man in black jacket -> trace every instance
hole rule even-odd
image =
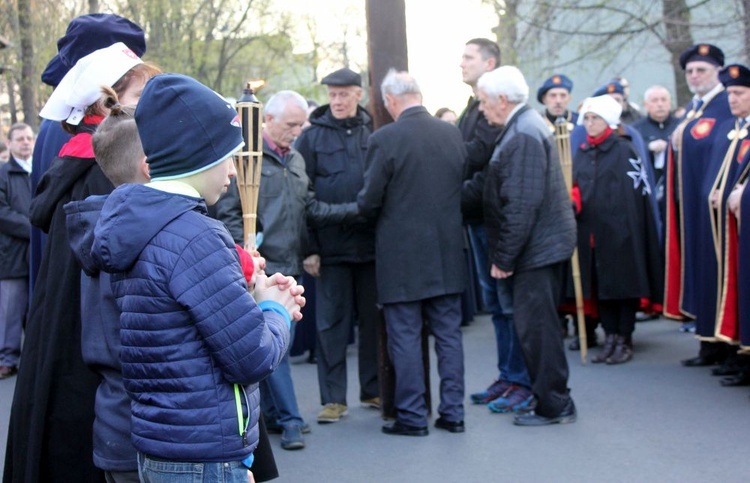
[[[309,256],[304,260],[304,269],[317,278],[317,309],[316,313],[318,373],[322,408],[317,419],[319,423],[334,423],[347,413],[347,385],[346,352],[356,312],[358,325],[360,401],[369,406],[379,407],[379,387],[377,373],[377,325],[378,315],[376,306],[374,226],[370,223],[339,223],[327,226],[319,226],[319,221],[308,209],[308,224],[311,228]],[[358,103],[363,93],[361,76],[347,68],[342,68],[323,78],[321,82],[328,87],[329,103],[318,108],[310,114],[311,125],[303,131],[294,146],[302,155],[316,200],[330,204],[354,203],[364,182],[364,167],[367,142],[371,132],[371,116]]]
[[[34,133],[29,125],[17,122],[10,128],[8,136],[10,156],[9,161],[0,167],[0,251],[2,255],[0,259],[0,380],[16,375],[21,351],[22,328],[28,312],[29,297],[28,276],[29,272],[28,255],[30,230],[29,211],[31,196],[30,174],[34,139]]]
[[[490,250],[491,276],[499,280],[512,280],[514,322],[531,380],[537,404],[533,411],[516,415],[514,424],[530,426],[575,422],[576,410],[567,386],[568,366],[563,350],[557,310],[564,262],[572,256],[576,233],[574,216],[564,182],[554,143],[542,117],[526,105],[529,89],[523,75],[516,67],[504,66],[482,76],[477,84],[482,109],[490,123],[505,126],[493,153],[484,187],[484,216]]]
[[[482,295],[485,307],[491,314],[495,333],[497,352],[497,376],[487,389],[471,394],[471,401],[476,404],[486,404],[494,412],[511,412],[520,409],[529,398],[530,381],[512,321],[512,294],[506,282],[493,279],[489,272],[487,239],[483,216],[482,195],[484,180],[494,144],[502,129],[499,125],[491,125],[480,110],[477,95],[477,81],[484,74],[497,68],[500,63],[500,50],[496,43],[488,39],[477,38],[467,41],[461,63],[463,81],[472,87],[473,95],[461,116],[458,125],[466,143],[467,155],[464,171],[464,186],[462,190],[462,213],[471,245],[475,268],[482,290]]]
[[[388,335],[387,347],[395,370],[395,403],[397,418],[395,423],[382,427],[385,434],[421,436],[428,434],[421,341],[422,325],[426,321],[435,338],[440,380],[440,402],[436,427],[455,433],[464,431],[464,377],[460,296],[465,286],[465,265],[461,255],[463,247],[460,206],[462,171],[465,149],[460,133],[456,128],[434,117],[421,105],[422,97],[419,86],[408,73],[391,70],[384,78],[381,88],[386,108],[396,122],[382,128],[371,136],[368,150],[364,189],[358,195],[358,204],[363,215],[377,219],[376,238],[378,298],[383,307]]]

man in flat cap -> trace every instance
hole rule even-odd
[[[703,267],[712,269],[704,277],[705,290],[710,290],[715,299],[714,306],[718,308],[711,336],[716,341],[733,344],[727,347],[726,359],[723,365],[715,370],[713,374],[731,376],[721,380],[723,386],[750,385],[750,357],[738,355],[735,345],[741,343],[736,319],[730,315],[737,312],[736,284],[729,283],[737,276],[728,277],[730,270],[735,269],[725,256],[728,239],[728,222],[732,221],[728,216],[727,206],[729,196],[735,186],[741,184],[746,176],[742,164],[750,151],[750,135],[746,124],[750,118],[750,71],[744,65],[734,64],[727,67],[719,72],[719,80],[726,89],[729,106],[732,116],[714,128],[716,132],[706,173],[706,179],[702,186],[702,197],[708,208],[709,234],[701,233],[701,239],[713,250],[700,250],[705,257],[697,262]]]
[[[712,146],[718,138],[718,125],[732,117],[725,88],[719,81],[719,72],[724,63],[724,54],[718,47],[708,44],[696,44],[680,55],[680,64],[685,71],[688,86],[694,96],[686,108],[686,114],[672,135],[667,156],[666,183],[665,256],[666,257],[664,315],[679,320],[694,319],[696,333],[701,341],[699,356],[681,361],[686,366],[705,366],[724,362],[727,350],[725,345],[715,342],[716,281],[717,269],[715,260],[711,263],[711,258],[716,257],[710,226],[708,201],[701,194],[707,175]]]
[[[308,209],[308,223],[310,230],[310,244],[303,268],[311,275],[317,277],[317,307],[316,311],[318,375],[322,409],[317,418],[319,423],[334,423],[347,413],[347,384],[346,351],[356,313],[358,327],[360,402],[374,408],[380,405],[377,371],[377,321],[375,267],[374,223],[368,222],[327,224]],[[310,113],[310,126],[301,133],[294,146],[305,159],[307,174],[318,201],[333,204],[356,202],[358,193],[364,183],[365,156],[369,137],[372,131],[370,114],[358,104],[363,93],[361,76],[345,67],[324,77],[321,83],[327,86],[329,102]]]
[[[568,106],[572,98],[571,95],[573,84],[572,80],[562,74],[555,74],[546,80],[537,91],[537,100],[546,107],[542,115],[550,127],[550,132],[554,132],[555,124],[558,119],[563,119],[567,124],[571,132],[577,122],[578,113],[568,110]]]

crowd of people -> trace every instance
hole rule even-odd
[[[520,68],[501,64],[499,45],[486,38],[466,42],[459,68],[472,94],[463,112],[427,112],[418,81],[410,73],[391,69],[378,87],[393,122],[374,131],[372,117],[362,105],[362,76],[344,66],[322,78],[329,102],[318,106],[292,90],[278,91],[263,103],[262,168],[257,207],[257,236],[249,242],[233,157],[245,144],[235,107],[198,81],[140,60],[147,48],[141,27],[118,15],[92,14],[73,19],[41,79],[55,89],[39,115],[44,119],[38,135],[26,123],[13,124],[7,135],[9,159],[0,168],[0,378],[17,377],[9,428],[3,481],[159,481],[189,472],[201,481],[265,481],[279,476],[267,433],[278,433],[283,450],[302,450],[310,426],[299,412],[289,357],[294,338],[312,334],[311,359],[317,364],[320,404],[318,424],[340,423],[347,416],[347,348],[356,340],[360,404],[392,413],[383,434],[423,437],[429,435],[424,335],[434,337],[440,383],[435,429],[464,433],[463,296],[476,284],[494,329],[497,360],[490,385],[469,394],[468,401],[498,413],[513,413],[513,423],[525,427],[576,422],[563,339],[580,280],[588,348],[601,346],[590,361],[614,366],[633,359],[636,319],[662,315],[679,320],[700,339],[700,352],[684,366],[711,366],[723,385],[750,385],[750,333],[748,224],[740,224],[750,163],[750,69],[740,64],[725,65],[723,51],[709,43],[692,46],[679,59],[694,98],[682,114],[674,113],[669,90],[656,84],[644,92],[644,114],[630,102],[628,80],[615,76],[572,109],[573,80],[555,72],[536,89],[542,113],[529,106],[530,87]],[[386,361],[395,376],[384,378]],[[581,350],[578,338],[568,348]]]

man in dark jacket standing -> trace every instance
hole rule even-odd
[[[484,190],[484,215],[487,232],[492,277],[501,280],[512,279],[514,322],[521,344],[537,404],[533,411],[516,415],[513,423],[524,426],[533,426],[575,422],[576,410],[568,388],[568,365],[563,351],[557,311],[564,263],[572,255],[576,233],[575,220],[552,138],[542,117],[526,105],[529,89],[522,73],[514,66],[504,66],[482,76],[477,83],[482,110],[490,123],[506,127],[499,138],[490,163]]]
[[[512,293],[506,281],[493,279],[489,272],[487,236],[484,223],[482,195],[485,177],[496,139],[502,131],[501,126],[490,124],[480,109],[477,93],[477,81],[484,74],[497,68],[500,63],[500,51],[498,45],[489,39],[475,38],[466,43],[461,64],[463,82],[472,87],[473,95],[461,116],[458,125],[466,143],[467,155],[464,171],[464,185],[462,189],[462,211],[472,249],[474,264],[482,291],[482,296],[485,307],[491,314],[496,339],[498,372],[492,383],[484,390],[470,394],[471,401],[476,404],[486,404],[494,412],[510,412],[521,409],[530,396],[530,381],[512,321]]]
[[[363,215],[376,218],[376,259],[379,302],[383,304],[388,336],[388,350],[396,373],[395,400],[397,421],[382,428],[386,434],[423,436],[428,434],[421,342],[423,320],[427,321],[435,338],[440,378],[440,402],[436,427],[455,433],[464,431],[464,379],[460,295],[465,286],[465,266],[462,258],[463,242],[461,230],[460,196],[465,150],[460,133],[457,129],[431,116],[421,104],[422,94],[416,82],[408,73],[391,70],[384,78],[381,88],[385,106],[396,122],[382,128],[371,136],[367,156],[365,185],[358,197],[358,204]]]
[[[21,349],[22,328],[28,311],[28,300],[29,292],[28,281],[29,267],[28,256],[30,229],[29,212],[31,197],[30,172],[34,142],[34,133],[29,125],[17,122],[10,128],[8,136],[10,156],[9,161],[0,167],[0,252],[2,256],[0,260],[0,380],[16,375]]]
[[[304,260],[304,269],[317,278],[317,339],[318,372],[322,409],[317,418],[319,423],[334,423],[347,413],[347,384],[346,351],[356,312],[358,324],[360,400],[366,405],[379,407],[379,389],[377,373],[377,335],[376,331],[378,316],[376,306],[374,228],[370,223],[344,223],[322,226],[314,213],[308,210],[308,223],[311,227],[309,256]],[[327,85],[330,103],[317,108],[310,116],[311,126],[303,131],[294,146],[302,155],[316,200],[330,204],[354,203],[364,182],[364,160],[371,129],[371,117],[358,103],[362,95],[361,76],[347,68],[342,68],[323,78],[322,84]]]

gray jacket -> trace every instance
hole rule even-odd
[[[317,202],[309,189],[309,180],[306,173],[305,162],[301,154],[292,148],[284,160],[275,152],[264,146],[258,202],[257,232],[263,232],[263,238],[258,250],[267,262],[266,273],[271,274],[277,272],[296,277],[302,274],[302,263],[307,251],[308,235],[306,210],[323,226],[329,223],[339,223],[353,219],[357,213],[356,204],[332,205]],[[236,183],[233,179],[229,189],[215,206],[216,218],[224,222],[236,243],[242,245],[244,236],[241,205]]]

